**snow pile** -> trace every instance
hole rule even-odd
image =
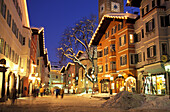
[[[104,107],[110,107],[115,108],[126,109],[124,110],[134,108],[141,106],[144,102],[145,100],[145,96],[138,94],[131,93],[127,91],[123,91],[119,93],[110,99],[101,106]]]
[[[144,104],[140,107],[138,108],[145,109],[170,109],[170,101],[169,96],[165,95],[167,96],[146,96],[146,100]]]

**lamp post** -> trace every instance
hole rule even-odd
[[[170,100],[170,62],[168,62],[163,66],[165,66],[166,76],[167,80],[167,84],[169,97]]]

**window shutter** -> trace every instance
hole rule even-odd
[[[121,47],[121,36],[119,39],[119,44]]]
[[[131,64],[134,64],[133,59],[133,54],[129,55],[132,57],[130,57],[131,59]]]
[[[153,18],[152,21],[152,31],[155,27],[155,23]]]
[[[134,42],[138,42],[137,35],[135,32],[134,37]]]
[[[135,54],[135,65],[138,61],[138,54]]]
[[[150,48],[147,48],[147,56],[149,59],[150,55]]]
[[[148,22],[144,25],[146,25],[146,32],[149,32],[149,29]]]
[[[126,35],[124,35],[124,44],[126,44]]]
[[[156,45],[154,45],[153,48],[153,53],[155,57],[156,55]]]
[[[114,33],[116,33],[117,29],[117,26],[115,26],[115,27],[114,31],[115,29]]]
[[[169,22],[169,16],[166,16],[165,19],[165,26],[170,26],[170,22],[169,24],[170,20]]]
[[[142,34],[142,38],[144,38],[144,30],[143,29],[141,30]]]
[[[127,55],[125,55],[125,64],[127,64]]]
[[[120,65],[122,65],[122,57],[120,57]]]

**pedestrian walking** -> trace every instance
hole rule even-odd
[[[44,87],[40,88],[40,93],[42,98],[44,92],[44,88],[42,88]]]
[[[14,105],[16,98],[16,89],[14,85],[11,91],[11,101],[12,99],[11,104],[12,105]]]
[[[56,97],[57,99],[60,92],[59,89],[56,89]]]
[[[63,87],[60,91],[61,98],[63,98],[64,94],[64,90]]]
[[[37,87],[36,92],[38,98],[39,93],[39,89]]]

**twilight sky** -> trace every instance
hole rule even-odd
[[[58,42],[60,39],[65,28],[71,26],[83,17],[88,17],[92,14],[96,14],[94,15],[98,16],[98,0],[47,0],[27,0],[28,9],[30,22],[31,27],[44,27],[45,31],[44,33],[45,37],[45,47],[47,48],[49,57],[49,61],[54,62],[56,62],[56,49],[58,46]]]

